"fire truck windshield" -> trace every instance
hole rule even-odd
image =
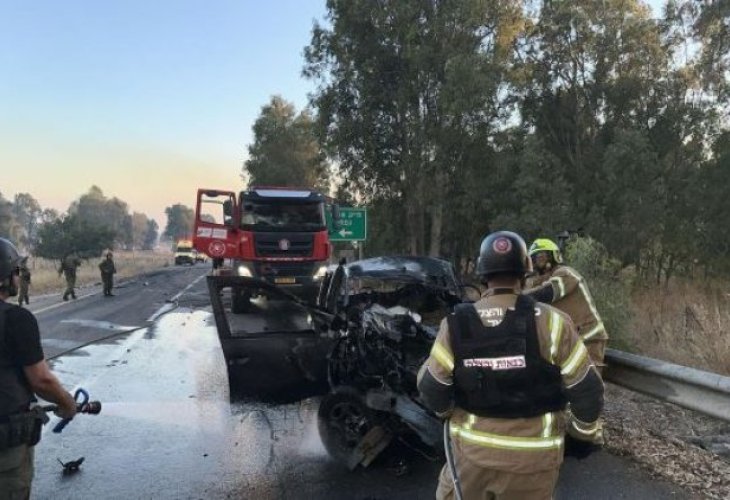
[[[244,229],[265,230],[310,231],[319,230],[325,227],[324,204],[320,202],[312,203],[288,203],[280,200],[269,202],[245,201],[243,206],[241,223]]]

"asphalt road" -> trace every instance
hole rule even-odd
[[[203,278],[209,270],[209,264],[199,264],[195,266],[177,266],[164,268],[118,283],[113,290],[114,297],[104,297],[101,284],[76,289],[77,299],[64,302],[61,293],[31,297],[30,309],[38,318],[45,355],[50,359],[74,350],[90,342],[95,342],[149,326],[156,318],[181,304],[191,304],[197,301],[201,305],[207,305],[209,301],[206,288],[202,286],[182,292],[189,284],[205,283]]]
[[[119,296],[106,299],[93,289],[78,295],[90,297],[58,306],[37,304],[46,348],[62,350],[116,333],[108,325],[139,328],[132,332],[80,348],[53,361],[53,367],[68,388],[82,386],[105,405],[100,416],[79,415],[61,434],[52,434],[48,425],[36,452],[36,477],[32,499],[244,498],[271,499],[432,499],[441,462],[406,453],[397,457],[406,459],[409,471],[401,476],[394,466],[394,457],[383,456],[369,468],[350,472],[328,457],[319,439],[316,426],[317,399],[284,406],[270,406],[230,401],[225,365],[207,299],[207,291],[202,276],[208,269],[201,268],[172,268],[128,283],[117,290]],[[625,459],[601,452],[581,462],[570,460],[564,464],[556,499],[685,498],[692,496],[672,485],[654,480]],[[79,473],[63,476],[60,463],[85,457]]]

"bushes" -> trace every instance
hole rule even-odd
[[[566,263],[577,270],[585,279],[610,338],[609,345],[614,348],[625,350],[631,350],[630,336],[629,331],[632,319],[630,303],[631,285],[631,279],[622,267],[619,261],[610,257],[602,244],[590,237],[573,237],[568,243],[564,253]]]

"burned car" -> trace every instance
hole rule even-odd
[[[290,402],[312,396],[321,396],[317,419],[320,436],[329,454],[352,469],[359,465],[367,466],[394,439],[436,449],[441,445],[441,428],[438,419],[420,403],[416,386],[417,371],[428,356],[442,318],[464,299],[464,289],[448,261],[425,257],[378,257],[339,265],[330,269],[322,282],[316,305],[312,306],[270,284],[250,278],[234,277],[208,277],[214,313],[227,365],[232,396],[272,402]],[[225,286],[247,287],[256,295],[268,297],[266,304],[261,304],[261,314],[273,313],[272,320],[256,329],[254,317],[226,314],[220,291]],[[283,313],[282,307],[294,307],[298,312]]]

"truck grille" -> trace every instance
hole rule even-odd
[[[266,277],[311,277],[315,271],[315,265],[310,262],[287,262],[265,263],[260,263],[256,262],[255,267],[256,275]]]
[[[283,233],[254,233],[255,248],[257,257],[309,257],[312,255],[314,235],[310,234]],[[286,242],[282,246],[282,239]]]

